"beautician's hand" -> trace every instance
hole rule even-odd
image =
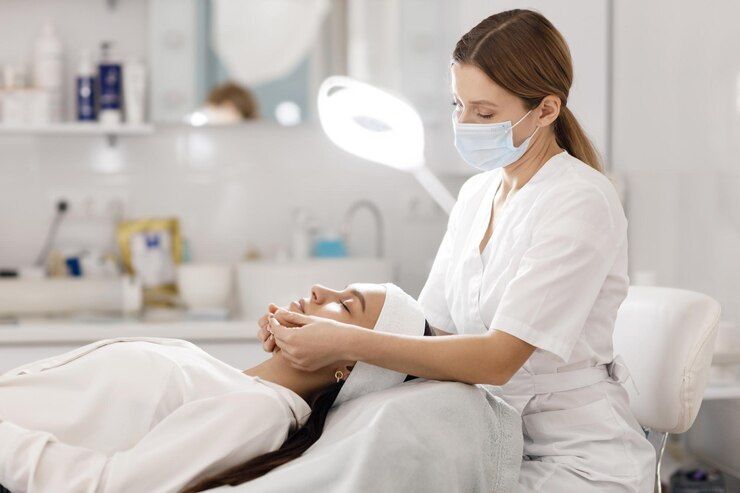
[[[275,340],[271,333],[268,330],[268,317],[280,309],[277,305],[271,303],[268,308],[268,312],[258,320],[259,329],[258,336],[262,343],[264,351],[272,353],[276,348]]]
[[[268,330],[268,317],[281,309],[287,312],[287,308],[283,308],[271,303],[268,307],[268,312],[257,321],[260,328],[257,335],[263,344],[263,349],[267,352],[274,352],[276,348],[274,338]],[[286,327],[293,327],[297,326],[286,321]]]
[[[269,319],[269,329],[274,336],[276,344],[281,350],[283,355],[295,368],[305,371],[314,371],[336,362],[344,360],[344,349],[349,343],[353,330],[364,330],[351,325],[324,318],[311,316],[280,309]],[[286,325],[292,325],[299,326],[291,328]]]

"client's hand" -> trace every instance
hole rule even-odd
[[[314,371],[336,362],[344,360],[343,348],[347,346],[351,332],[358,329],[354,326],[330,319],[306,315],[278,308],[273,317],[268,316],[269,331],[274,335],[275,342],[281,350],[283,355],[295,368],[305,371]],[[290,325],[297,326],[290,329]]]

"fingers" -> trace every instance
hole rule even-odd
[[[259,318],[258,321],[259,330],[258,333],[259,336],[262,341],[269,335],[266,331],[268,320],[268,315],[266,314]]]
[[[280,307],[273,303],[268,304],[268,312],[264,315],[258,319],[258,327],[259,325],[258,336],[259,340],[263,343],[263,348],[267,351],[271,352],[274,347],[274,341],[270,333],[267,329],[269,317],[280,309]],[[266,344],[269,341],[273,341]]]
[[[267,329],[267,321],[264,323],[259,322],[258,337],[262,343],[263,342],[269,337],[270,333]]]
[[[267,326],[268,318],[271,314],[273,314],[282,308],[273,303],[268,304],[268,309],[266,314],[259,318],[258,323],[259,327],[265,327]]]
[[[274,337],[269,331],[265,324],[265,327],[261,327],[258,332],[258,337],[262,343],[263,350],[267,352],[273,352],[275,348],[275,342]]]
[[[312,317],[307,315],[295,312],[280,308],[274,313],[274,317],[279,321],[281,325],[286,326],[292,325],[295,326],[302,326],[313,322],[314,321]]]
[[[270,316],[267,329],[277,342],[281,342],[285,341],[289,331],[293,329],[283,326],[278,320],[276,316]]]
[[[299,370],[306,371],[313,371],[319,369],[312,366],[305,360],[305,356],[299,347],[295,347],[291,343],[295,334],[295,330],[281,325],[275,317],[271,317],[268,330],[272,331],[277,346],[280,350],[284,358],[289,362],[291,366]]]
[[[274,352],[277,347],[276,342],[274,337],[271,333],[268,339],[263,342],[263,348],[266,352],[270,352],[270,353]]]
[[[278,310],[281,308],[276,305],[271,303],[268,307],[268,313],[261,317],[258,321],[259,328],[258,333],[258,337],[262,344],[263,350],[270,353],[274,352],[277,348],[274,337],[268,330],[269,317]]]

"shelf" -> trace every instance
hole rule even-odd
[[[226,342],[231,341],[243,341],[258,342],[257,320],[231,320],[229,321],[198,321],[150,322],[90,323],[53,322],[43,323],[23,323],[16,325],[0,325],[0,346],[23,345],[42,345],[66,343],[74,343],[83,344],[103,339],[122,336],[140,336],[181,338],[189,340]]]
[[[126,135],[145,135],[152,134],[154,130],[154,126],[148,123],[138,124],[102,125],[98,123],[70,122],[41,125],[4,125],[0,124],[0,135],[9,134],[50,135],[72,136],[89,135],[123,136]]]

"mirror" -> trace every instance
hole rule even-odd
[[[329,75],[346,72],[344,46],[345,0],[154,0],[149,4],[150,34],[149,58],[151,62],[151,114],[153,122],[176,122],[194,125],[233,124],[252,119],[273,120],[285,126],[316,119],[315,95],[322,80]]]

